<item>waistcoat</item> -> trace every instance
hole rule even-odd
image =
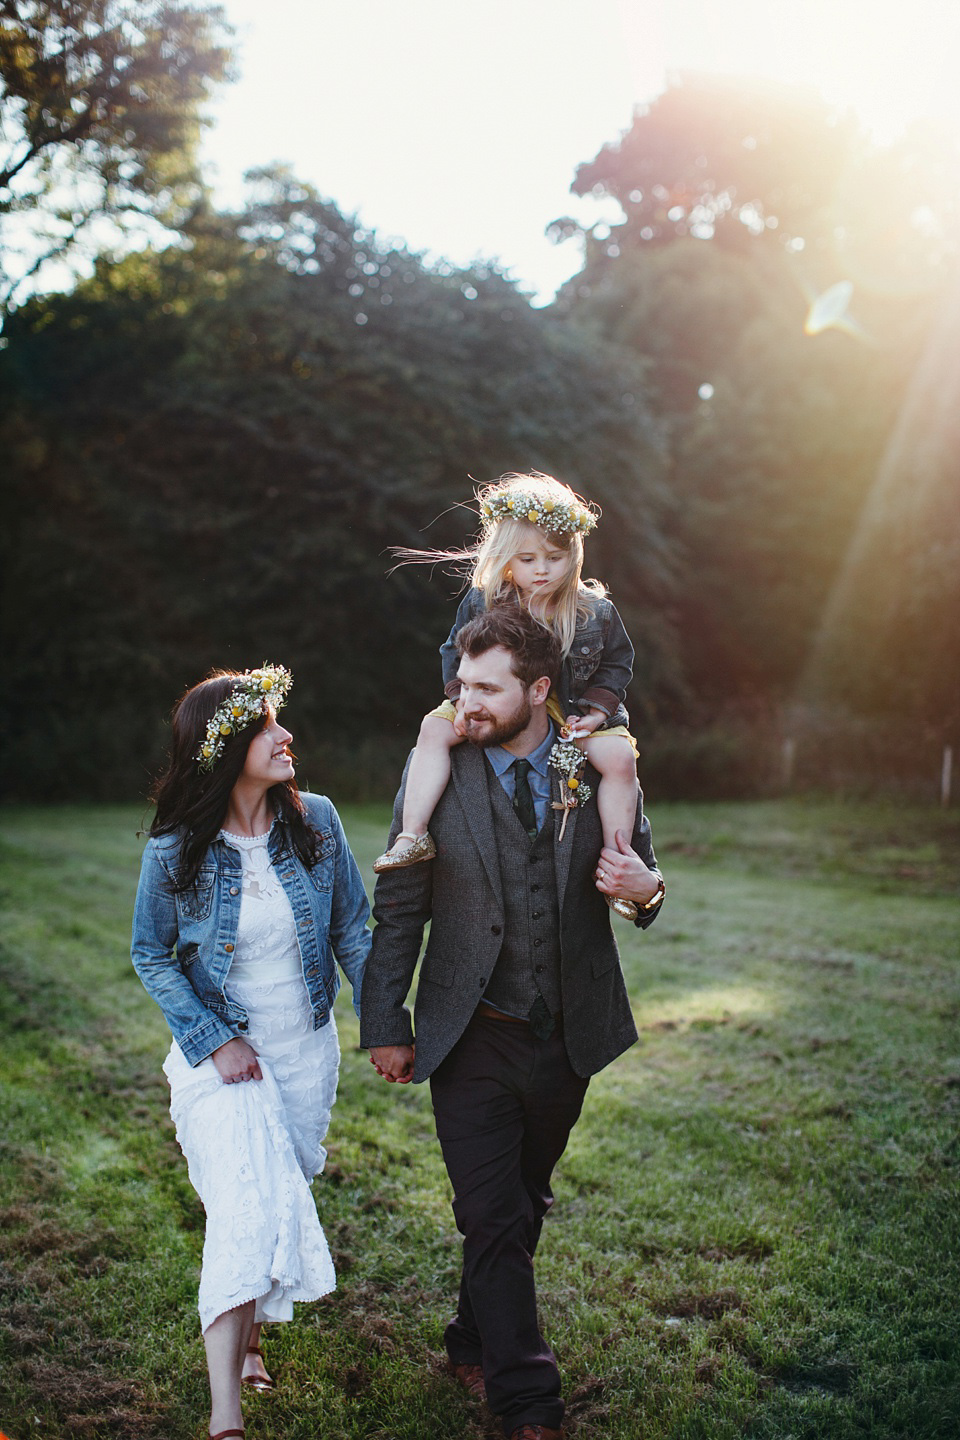
[[[535,840],[531,842],[492,768],[488,766],[488,778],[505,910],[504,938],[494,971],[484,993],[485,1000],[510,1014],[526,1018],[538,992],[554,1016],[561,1011],[559,906],[554,857],[555,812],[551,811]]]

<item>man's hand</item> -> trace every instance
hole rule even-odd
[[[373,1047],[370,1051],[370,1060],[381,1077],[392,1083],[411,1083],[414,1064],[414,1047],[406,1045],[391,1046]]]
[[[245,1041],[239,1038],[234,1038],[219,1047],[213,1052],[211,1057],[224,1083],[229,1084],[255,1080],[259,1081],[263,1078],[256,1051]]]
[[[656,873],[648,867],[631,846],[625,833],[619,830],[616,834],[617,849],[602,848],[596,871],[596,883],[598,890],[605,894],[618,896],[641,905],[649,903],[658,892],[659,882]]]

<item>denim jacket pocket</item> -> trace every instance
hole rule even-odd
[[[318,859],[308,872],[314,887],[318,890],[325,892],[331,891],[333,886],[335,866],[334,861],[336,850],[336,840],[333,834],[328,832],[320,832],[318,836]]]
[[[216,866],[202,866],[192,887],[176,894],[176,903],[179,912],[185,919],[199,921],[207,919],[211,910],[217,873]]]
[[[568,660],[576,690],[585,688],[599,666],[603,652],[604,642],[602,631],[590,629],[577,635],[575,643],[568,656]]]

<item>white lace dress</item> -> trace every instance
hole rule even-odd
[[[175,1041],[163,1066],[171,1088],[171,1113],[192,1181],[207,1215],[199,1296],[201,1329],[226,1311],[255,1298],[257,1321],[291,1320],[294,1300],[313,1300],[335,1289],[334,1269],[309,1183],[325,1164],[324,1140],[336,1094],[340,1050],[334,1020],[316,1031],[302,972],[293,911],[269,859],[266,835],[251,838],[220,832],[242,857],[243,874],[239,930],[225,991],[249,1013],[247,1039],[258,1054],[264,1080],[224,1084],[211,1057],[191,1068]]]

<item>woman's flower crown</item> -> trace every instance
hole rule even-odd
[[[480,516],[483,529],[486,533],[503,519],[512,518],[523,520],[557,534],[579,533],[585,536],[597,525],[597,517],[584,503],[575,498],[571,501],[541,497],[524,491],[510,489],[491,495],[483,495],[480,499]]]
[[[230,693],[219,706],[207,724],[205,738],[195,757],[201,771],[212,771],[220,758],[228,739],[262,716],[267,704],[275,711],[283,705],[293,684],[292,673],[284,667],[264,664],[258,669],[244,672],[236,681]]]

